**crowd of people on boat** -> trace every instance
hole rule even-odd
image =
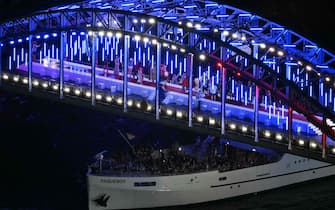
[[[103,166],[103,171],[117,172],[122,173],[142,173],[156,175],[169,175],[190,173],[213,170],[226,171],[244,168],[264,164],[275,161],[271,156],[257,152],[244,150],[239,148],[233,147],[228,144],[220,143],[219,139],[209,136],[202,140],[199,137],[193,145],[179,146],[177,142],[168,148],[162,149],[156,148],[150,144],[140,144],[134,145],[133,149],[127,152],[120,152],[104,159]],[[95,164],[95,172],[98,170]]]

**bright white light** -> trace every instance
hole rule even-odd
[[[104,36],[104,31],[99,31],[98,35],[100,36]]]
[[[167,111],[167,115],[172,115],[173,113],[173,111],[169,109]]]
[[[302,146],[304,145],[304,140],[301,140],[301,138],[298,142],[299,145]]]
[[[48,83],[46,82],[45,81],[42,85],[43,88],[47,88],[48,87]]]
[[[199,55],[199,57],[200,60],[205,60],[206,58],[207,57],[203,54]]]
[[[65,87],[64,90],[64,92],[69,93],[70,92],[70,88],[69,87]]]
[[[3,74],[3,78],[4,80],[8,80],[9,78],[9,76],[7,74]]]
[[[266,48],[266,44],[262,43],[259,45],[261,49],[265,49]]]
[[[219,32],[219,31],[216,27],[214,30],[215,33]]]
[[[112,97],[111,96],[107,96],[106,99],[107,102],[111,102],[112,101]]]
[[[186,26],[190,28],[194,27],[193,26],[192,22],[187,22]]]
[[[154,18],[150,18],[149,21],[150,24],[154,24],[155,23],[155,19]]]
[[[147,111],[151,111],[152,110],[152,106],[150,105],[147,106]]]
[[[198,116],[197,119],[198,122],[203,122],[203,117],[202,116]]]
[[[186,51],[186,50],[182,48],[181,47],[180,52],[185,53]]]
[[[98,27],[102,27],[103,26],[102,22],[98,22],[97,25]]]
[[[41,37],[42,36],[38,35],[37,34],[36,39],[40,39]]]
[[[307,64],[306,69],[307,71],[311,71],[312,69],[312,67],[308,65]]]
[[[182,151],[182,148],[180,147],[179,146],[178,151]]]
[[[276,137],[274,137],[278,140],[282,140],[282,135],[280,134],[276,134]]]
[[[275,52],[275,48],[274,47],[270,47],[269,50],[269,52]]]
[[[233,33],[232,36],[232,38],[237,39],[238,37],[238,33]]]
[[[53,90],[58,90],[58,85],[53,85]]]
[[[89,36],[92,36],[93,34],[92,30],[91,32],[90,30],[88,33]]]
[[[133,23],[136,24],[138,23],[138,20],[137,19],[133,19]]]
[[[141,36],[137,35],[135,35],[134,38],[137,42],[138,41],[141,39]]]
[[[317,146],[317,144],[315,142],[311,142],[310,145],[312,148],[316,148]]]
[[[42,37],[45,39],[49,38],[49,36],[50,35],[46,34]]]
[[[117,39],[118,38],[122,37],[122,33],[118,32],[116,34]]]
[[[332,153],[335,153],[335,148],[333,148],[332,151]]]
[[[246,126],[242,126],[241,130],[243,131],[241,132],[247,132],[248,128]]]
[[[152,42],[152,44],[156,45],[157,44],[157,40],[155,39],[154,39],[150,42]]]
[[[133,105],[133,101],[132,100],[128,100],[127,103],[127,105],[131,107]]]
[[[98,94],[97,93],[96,98],[97,100],[101,100],[102,99],[102,95]]]
[[[231,124],[229,125],[230,129],[235,130],[236,128],[236,124]]]
[[[163,43],[163,47],[168,47],[169,45],[167,43]]]
[[[174,50],[178,49],[177,48],[175,45],[171,45],[171,49]]]
[[[201,24],[197,23],[195,26],[196,29],[200,29],[201,28]]]
[[[81,91],[78,89],[75,90],[75,95],[80,95]]]
[[[223,32],[224,37],[225,36],[229,36],[229,31],[225,30]]]
[[[178,25],[182,25],[182,21],[178,21]]]
[[[144,37],[143,40],[145,43],[148,42],[149,42],[149,38],[148,37]]]
[[[241,38],[242,41],[246,41],[246,36],[244,34]]]
[[[19,81],[19,77],[18,76],[14,76],[13,79],[14,82],[18,82]]]
[[[209,124],[211,125],[215,125],[215,119],[211,118],[209,118]]]
[[[137,101],[136,106],[137,108],[141,108],[141,104],[138,102]]]
[[[33,83],[34,86],[38,86],[39,84],[40,83],[36,80],[34,80]]]
[[[300,61],[296,62],[299,64],[297,65],[301,65],[300,66],[304,64]]]
[[[325,77],[325,81],[328,82],[330,82],[330,77],[326,76],[328,77]]]
[[[53,37],[57,37],[57,33],[53,33],[52,35]]]
[[[181,111],[177,111],[176,114],[176,115],[178,118],[182,118],[182,112]]]
[[[113,33],[111,32],[107,32],[107,36],[110,37],[114,36],[113,35]]]
[[[251,149],[253,150],[251,151],[256,152],[256,149],[254,148]]]
[[[264,133],[265,137],[269,138],[271,135],[270,131],[265,131]]]
[[[91,92],[89,91],[88,90],[85,94],[86,97],[91,97]]]
[[[122,98],[118,98],[117,101],[118,104],[122,104]]]
[[[146,20],[145,19],[141,19],[141,23],[146,23]]]
[[[277,54],[279,56],[284,56],[284,52],[282,51],[278,51]]]

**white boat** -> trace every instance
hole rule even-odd
[[[133,209],[185,205],[218,200],[264,191],[306,181],[320,178],[330,176],[335,174],[335,165],[325,162],[295,155],[285,153],[277,156],[277,159],[261,165],[248,166],[244,168],[229,170],[211,170],[181,174],[165,175],[158,175],[142,173],[123,173],[115,174],[106,172],[88,173],[88,190],[89,210],[102,209]]]

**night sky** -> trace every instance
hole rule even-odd
[[[243,0],[225,0],[224,3],[249,11],[285,26],[317,43],[322,47],[329,50],[335,54],[335,7],[330,3],[334,2],[330,0],[314,1],[288,0],[273,1],[265,0],[251,0],[247,1]],[[0,22],[11,17],[15,17],[29,14],[33,11],[47,8],[51,6],[63,4],[70,2],[75,2],[79,0],[0,0]]]

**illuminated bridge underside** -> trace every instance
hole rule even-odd
[[[183,119],[190,128],[206,121],[207,126],[217,129],[223,135],[237,123],[226,113],[235,111],[232,107],[240,106],[251,122],[248,128],[241,127],[242,131],[253,135],[256,142],[263,137],[269,137],[267,132],[276,130],[268,127],[267,121],[275,121],[275,126],[282,128],[279,136],[285,136],[287,146],[291,151],[293,142],[301,146],[307,145],[302,139],[312,139],[313,147],[317,147],[316,142],[321,142],[322,156],[326,157],[327,149],[326,144],[334,144],[335,109],[334,82],[335,56],[302,36],[275,23],[245,11],[211,1],[175,1],[165,0],[143,1],[120,1],[94,0],[65,6],[57,7],[35,13],[30,16],[5,22],[0,25],[0,68],[3,80],[15,83],[23,82],[31,90],[40,86],[59,93],[61,98],[72,95],[90,98],[93,105],[104,97],[109,104],[114,100],[126,112],[134,101],[145,101],[147,107],[153,107],[148,112],[154,114],[157,120],[163,116]],[[161,101],[160,80],[171,82],[166,85],[167,97]],[[201,88],[206,86],[208,91],[202,100],[196,99]],[[140,62],[144,68],[138,71],[133,71]],[[177,77],[181,77],[181,81],[175,85]]]

